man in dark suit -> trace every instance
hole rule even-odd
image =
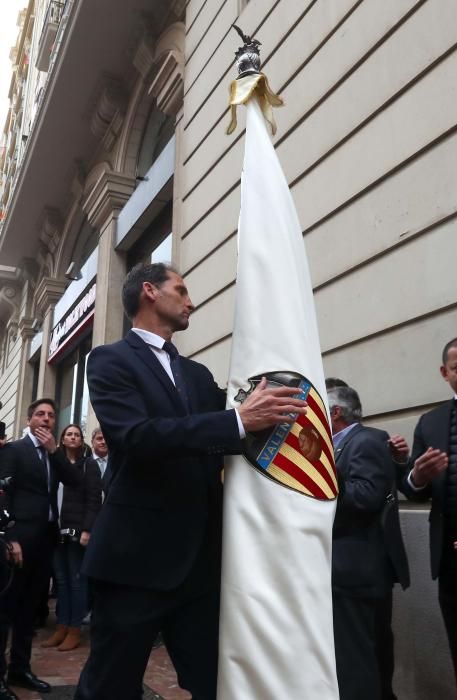
[[[109,485],[111,471],[108,461],[108,448],[102,431],[99,425],[92,432],[91,443],[92,451],[94,459],[96,460],[100,470],[102,481],[103,493],[105,496]]]
[[[59,481],[71,485],[79,484],[82,476],[63,457],[57,449],[53,433],[55,422],[55,405],[53,400],[45,398],[33,402],[28,408],[28,433],[23,439],[7,444],[2,450],[0,477],[12,477],[12,483],[6,494],[9,509],[15,520],[15,525],[7,530],[6,535],[16,567],[12,583],[6,594],[0,600],[0,700],[10,700],[16,696],[6,684],[5,679],[7,668],[5,654],[9,628],[12,632],[10,663],[8,669],[8,684],[31,689],[43,693],[50,692],[50,685],[36,677],[30,669],[30,662],[35,614],[43,587],[50,574],[52,552],[57,541],[58,529],[57,492]]]
[[[140,700],[142,680],[151,649],[159,629],[177,671],[180,686],[190,691],[194,700],[216,700],[220,564],[222,454],[240,451],[245,431],[256,431],[286,420],[285,413],[306,413],[305,402],[292,398],[295,389],[268,389],[264,379],[238,410],[225,410],[225,396],[206,367],[178,355],[170,340],[175,331],[187,329],[193,306],[182,278],[169,266],[158,264],[134,267],[122,286],[125,312],[133,320],[133,328],[121,342],[93,349],[88,362],[88,378],[91,400],[108,445],[112,475],[109,492],[94,528],[86,556],[85,572],[93,579],[94,598],[90,656],[82,673],[76,695],[77,700]]]
[[[439,580],[439,601],[447,633],[455,673],[457,681],[457,337],[446,344],[443,350],[440,372],[444,380],[449,383],[454,395],[452,399],[421,416],[415,430],[411,459],[412,468],[404,483],[404,493],[410,499],[420,501],[433,500],[430,515],[430,548],[432,577]]]
[[[405,587],[409,582],[408,567],[399,525],[395,488],[395,469],[388,446],[388,433],[361,425],[362,411],[358,395],[351,387],[336,386],[328,392],[337,471],[340,488],[333,532],[333,554],[332,577],[336,663],[341,700],[379,700],[388,696],[389,684],[384,682],[383,659],[377,644],[379,637],[379,608],[386,605],[391,597],[393,582],[400,581]],[[383,620],[387,613],[383,608]]]
[[[410,584],[409,567],[400,527],[397,492],[397,488],[402,488],[402,484],[409,461],[409,447],[403,436],[396,434],[389,437],[384,431],[374,429],[371,433],[373,438],[377,438],[385,445],[386,435],[396,482],[392,484],[390,497],[383,510],[381,521],[384,543],[388,557],[389,565],[393,571],[392,584],[398,581],[405,590]],[[392,617],[393,591],[391,586],[387,591],[385,596],[376,598],[375,631],[375,646],[381,685],[381,700],[397,700],[393,687],[394,663],[394,637],[392,629]],[[339,387],[346,387],[350,386],[343,380],[336,377],[328,377],[325,381],[327,391]]]

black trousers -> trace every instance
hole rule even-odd
[[[376,650],[375,636],[376,622],[376,599],[354,597],[333,593],[333,609],[336,667],[340,696],[340,700],[381,700],[381,687]]]
[[[52,556],[56,541],[57,532],[55,524],[50,524],[32,542],[23,544],[23,567],[15,568],[12,583],[5,595],[0,600],[0,678],[4,678],[7,668],[7,664],[5,655],[9,631],[11,630],[11,648],[9,669],[20,672],[30,670],[30,662],[35,618],[42,594],[43,589],[50,576]]]
[[[392,684],[394,671],[394,637],[392,629],[392,590],[387,596],[375,599],[375,641],[381,687],[381,694],[382,700],[397,700],[397,696],[393,692]]]
[[[457,553],[450,549],[443,551],[439,580],[439,602],[446,630],[457,684]]]
[[[80,677],[75,700],[112,700],[117,697],[126,700],[140,700],[142,696],[142,681],[154,641],[160,632],[177,673],[179,685],[191,693],[193,700],[216,700],[217,674],[219,605],[219,575],[213,575],[203,552],[187,579],[179,588],[169,592],[162,592],[96,581],[92,581],[93,595],[93,608],[91,620],[91,652]]]

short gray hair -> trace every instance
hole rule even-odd
[[[359,422],[362,420],[362,407],[358,393],[352,388],[348,386],[338,386],[328,390],[328,398],[330,409],[336,406],[340,407],[343,419],[348,423]]]
[[[92,442],[98,433],[101,433],[103,436],[103,432],[100,426],[98,425],[92,432],[91,437]]]

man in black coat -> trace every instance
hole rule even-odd
[[[337,386],[328,392],[337,471],[340,489],[333,531],[332,587],[333,593],[336,664],[341,700],[381,700],[390,689],[384,690],[384,682],[377,643],[377,627],[380,607],[385,608],[391,598],[393,582],[400,581],[404,587],[409,583],[408,567],[399,525],[395,488],[395,471],[388,445],[388,433],[361,425],[362,411],[358,395],[352,388]]]
[[[44,585],[49,579],[53,549],[57,541],[58,529],[57,491],[59,482],[75,486],[81,482],[81,475],[56,452],[57,447],[53,434],[56,414],[54,400],[44,398],[33,402],[28,408],[28,434],[20,440],[7,444],[2,450],[2,458],[0,462],[0,477],[12,477],[12,483],[6,494],[8,507],[15,520],[15,525],[7,530],[6,535],[16,567],[12,583],[6,594],[0,600],[0,700],[10,700],[16,696],[6,684],[5,679],[7,668],[5,655],[8,633],[11,628],[11,651],[7,684],[28,688],[43,693],[50,692],[50,685],[36,677],[31,671],[30,662],[35,614]]]
[[[415,429],[411,460],[412,469],[404,482],[403,491],[408,498],[418,501],[426,501],[431,498],[432,504],[430,515],[430,548],[432,577],[439,580],[439,601],[447,633],[455,673],[457,681],[457,337],[446,344],[443,350],[440,372],[444,380],[449,383],[454,395],[452,399],[440,405],[426,414],[422,415]]]
[[[142,679],[151,649],[159,629],[176,669],[180,685],[190,691],[194,700],[216,700],[220,565],[221,501],[221,470],[223,453],[239,452],[244,431],[256,431],[286,420],[284,413],[306,413],[304,402],[292,398],[295,389],[268,389],[264,379],[238,410],[224,410],[225,398],[206,366],[179,356],[170,339],[175,331],[187,329],[193,306],[181,276],[167,265],[138,265],[127,275],[122,292],[125,311],[133,322],[133,328],[121,342],[93,349],[88,362],[88,380],[91,400],[108,445],[112,472],[108,495],[95,525],[86,555],[85,571],[93,580],[94,597],[90,656],[82,673],[76,695],[77,700],[139,700],[142,695]]]

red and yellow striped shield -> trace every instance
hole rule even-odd
[[[306,378],[296,373],[280,371],[256,376],[249,379],[251,387],[248,392],[241,391],[235,399],[241,402],[253,390],[262,377],[266,376],[270,386],[284,385],[297,387],[297,397],[305,399],[308,404],[306,416],[297,416],[294,424],[282,423],[267,431],[246,436],[244,454],[251,464],[262,473],[282,485],[310,497],[321,500],[332,500],[337,497],[338,491],[331,433],[325,406],[318,392]]]

